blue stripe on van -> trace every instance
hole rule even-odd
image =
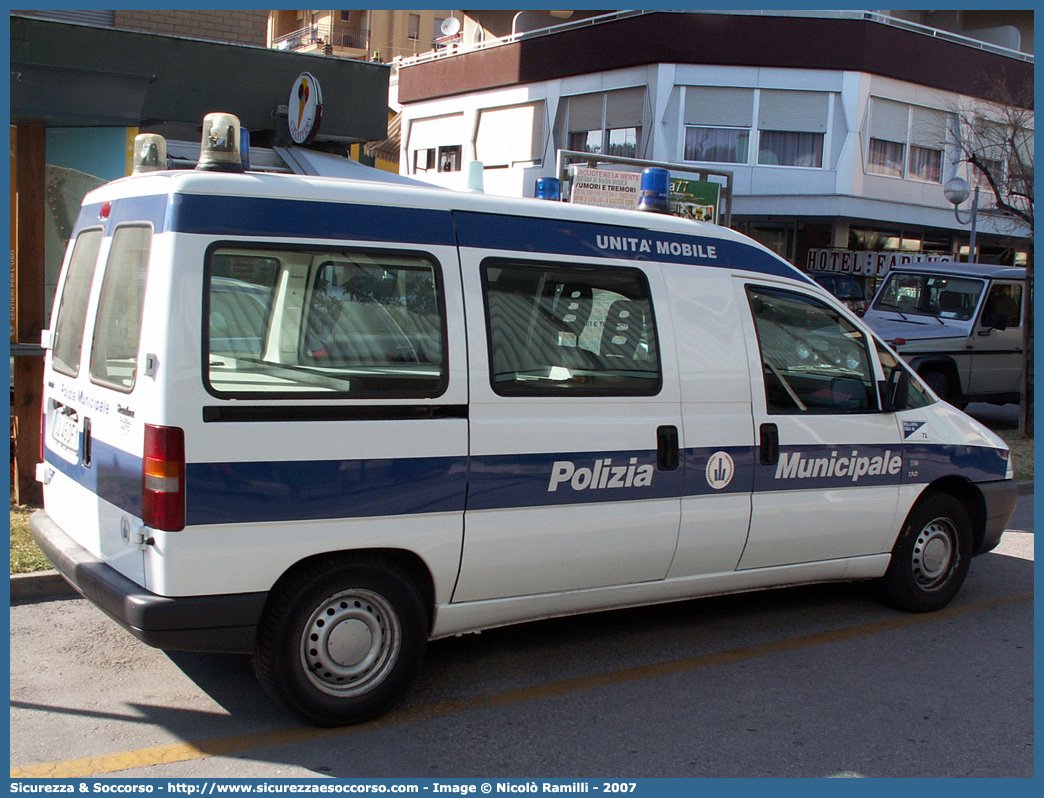
[[[72,465],[45,446],[45,461],[59,472],[74,480],[101,499],[114,505],[135,517],[141,517],[142,467],[141,458],[94,438],[91,443],[91,464],[89,468],[81,464]],[[82,433],[79,449],[82,453]]]
[[[208,463],[187,464],[186,483],[187,494],[186,525],[372,517],[424,513],[463,512],[467,482],[467,457],[462,457]]]
[[[189,525],[331,518],[353,518],[422,513],[457,512],[473,511],[719,495],[730,493],[836,489],[929,482],[944,475],[959,474],[973,482],[1003,479],[1007,461],[1002,451],[978,447],[857,445],[844,447],[786,447],[781,453],[783,467],[757,465],[757,447],[700,448],[682,451],[684,467],[673,471],[655,470],[655,451],[498,455],[452,458],[417,458],[374,460],[189,464],[188,469]],[[722,488],[712,487],[706,469],[713,455],[726,450],[736,466],[732,480]]]
[[[503,455],[463,457],[208,463],[187,464],[187,525],[201,525],[366,517],[489,510],[705,496],[731,493],[837,489],[902,484],[925,484],[947,475],[958,475],[976,483],[1004,479],[1008,460],[1005,451],[980,447],[945,445],[790,446],[781,450],[781,464],[764,466],[757,463],[757,447],[690,448],[681,453],[684,467],[671,471],[655,470],[655,451]],[[141,517],[141,459],[94,439],[91,468],[69,464],[48,449],[45,458],[49,465],[130,514]],[[712,488],[707,466],[713,455],[725,450],[735,463],[735,474],[725,487]],[[898,468],[889,466],[898,457]]]
[[[448,211],[336,202],[250,197],[174,194],[169,226],[170,231],[217,236],[250,236],[334,239],[451,246],[456,243],[451,215]]]
[[[597,257],[621,260],[670,262],[745,270],[811,282],[804,274],[765,250],[745,243],[711,237],[655,231],[639,226],[631,227],[522,216],[324,201],[220,195],[177,194],[126,198],[113,201],[108,220],[101,220],[101,203],[83,206],[74,231],[101,223],[108,233],[117,224],[135,221],[150,221],[157,230],[216,236],[262,236],[268,238],[309,238],[452,246],[499,250],[513,253]]]
[[[657,261],[746,270],[809,282],[813,282],[785,261],[755,246],[749,244],[695,234],[689,235],[645,229],[552,219],[456,211],[454,215],[460,246],[499,250],[520,254],[538,253],[595,257],[640,261]]]
[[[681,497],[683,470],[656,471],[656,451],[615,451],[559,454],[553,453],[475,456],[471,458],[468,495],[468,510],[486,510],[516,507],[534,507]]]
[[[1010,453],[1004,450],[975,446],[912,444],[904,447],[904,468],[908,471],[917,470],[917,477],[903,480],[911,482],[930,482],[956,473],[972,482],[982,482],[1003,479],[1006,473]]]

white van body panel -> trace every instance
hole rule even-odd
[[[439,607],[431,637],[435,639],[526,621],[539,620],[599,610],[634,607],[687,599],[778,587],[831,581],[871,579],[883,575],[889,564],[889,555],[872,556],[670,579],[640,584],[485,601],[457,603]]]
[[[663,376],[659,394],[639,400],[608,397],[571,397],[565,401],[546,396],[531,397],[498,396],[491,387],[486,342],[481,335],[470,336],[470,441],[473,463],[463,559],[454,601],[472,601],[664,579],[668,571],[678,540],[680,501],[677,496],[598,504],[598,498],[613,498],[617,490],[599,476],[618,468],[625,473],[637,459],[650,471],[655,458],[657,428],[664,425],[680,426],[677,368],[669,319],[657,317],[658,343]],[[540,268],[548,259],[501,250],[462,249],[462,259],[469,330],[486,329],[480,266],[487,258]],[[543,478],[534,479],[529,507],[517,506],[498,471],[526,455],[524,468],[542,469]],[[655,264],[639,266],[657,304],[665,302],[666,292]],[[635,264],[577,258],[577,265],[635,270]],[[502,507],[489,508],[484,500],[487,490],[504,496]],[[589,471],[591,485],[580,478]],[[655,484],[670,475],[655,475]]]
[[[162,610],[206,600],[244,599],[260,613],[267,594],[300,564],[360,551],[393,561],[424,587],[432,637],[564,614],[807,582],[881,577],[903,521],[929,485],[951,479],[969,491],[1010,478],[1004,442],[955,410],[929,398],[902,412],[882,411],[879,385],[888,377],[865,325],[789,264],[734,231],[676,218],[341,180],[258,174],[163,173],[117,181],[87,195],[76,235],[94,223],[105,228],[96,277],[103,273],[113,232],[121,223],[154,225],[133,388],[123,393],[91,382],[88,363],[101,279],[92,282],[80,374],[69,378],[46,364],[45,424],[64,406],[91,420],[94,463],[85,464],[82,428],[77,449],[47,441],[45,503],[52,522],[107,568],[143,590]],[[824,384],[825,404],[809,412],[772,405],[763,326],[752,297],[759,292],[783,308],[792,301],[826,313],[860,353],[859,380],[842,376]],[[522,340],[527,325],[536,330],[584,279],[593,294],[579,327],[532,337],[577,359],[602,358],[599,368],[557,364],[507,377],[494,339],[493,296],[520,298],[531,282],[541,286],[519,317],[498,323]],[[182,429],[185,441],[184,528],[171,531],[141,527],[145,425]],[[379,368],[331,365],[336,345],[311,319],[332,296],[359,302],[359,318],[387,318],[386,327],[351,333],[375,348],[394,350],[401,388],[381,393]],[[403,344],[400,311],[417,299],[402,287],[429,267],[440,327]],[[385,303],[370,288],[337,277],[346,262],[362,273],[372,262],[402,293]],[[264,323],[235,326],[227,316],[248,308],[264,292]],[[829,404],[859,382],[861,406]],[[253,616],[235,624],[250,639],[259,620]],[[417,354],[436,342],[439,356],[426,361]],[[817,355],[814,329],[803,342]],[[424,382],[437,365],[438,387]]]
[[[202,264],[214,237],[183,234],[171,262],[196,264],[195,272],[178,272],[171,317],[189,333],[166,353],[168,366],[159,370],[170,383],[166,394],[178,396],[161,423],[185,429],[189,460],[206,465],[210,474],[241,472],[244,467],[256,473],[212,488],[205,520],[178,532],[157,532],[157,544],[145,553],[149,590],[167,597],[229,592],[267,591],[288,568],[286,544],[293,540],[294,562],[332,551],[374,546],[376,522],[381,546],[415,552],[431,571],[439,600],[450,598],[459,565],[463,531],[463,512],[384,515],[378,520],[352,517],[316,518],[304,506],[330,500],[331,484],[309,482],[308,472],[324,463],[339,463],[342,474],[360,460],[403,462],[431,458],[467,460],[467,420],[459,419],[337,421],[218,423],[204,421],[199,408],[216,403],[198,378],[203,287]],[[438,401],[442,404],[467,404],[467,367],[457,252],[451,247],[425,247],[421,252],[440,261],[444,275],[449,372],[453,376]],[[293,242],[301,250],[339,248],[367,251],[373,243],[347,240],[305,239]],[[308,283],[291,281],[280,295],[274,313],[288,313],[287,303],[301,302]],[[221,237],[223,247],[258,246],[256,237]],[[243,524],[242,507],[261,504],[253,522]],[[240,400],[238,407],[271,406],[271,400]],[[249,557],[250,568],[228,568],[243,557]],[[302,406],[322,407],[330,402],[302,399]],[[297,507],[302,517],[279,519],[292,507]],[[408,254],[419,249],[404,244],[395,249]],[[304,477],[288,484],[287,477],[296,471]],[[271,347],[278,348],[280,331],[274,331]],[[234,510],[226,513],[217,508],[221,503]]]
[[[825,460],[850,459],[862,455],[883,458],[885,464],[901,462],[899,430],[892,414],[875,413],[834,415],[799,414],[789,415],[769,413],[764,391],[753,392],[753,419],[759,446],[766,425],[777,428],[781,451],[779,463],[759,468],[752,500],[752,519],[749,537],[738,567],[747,569],[873,554],[890,550],[898,529],[894,523],[898,508],[898,485],[861,485],[858,480],[824,480],[812,464]],[[829,305],[824,292],[813,291],[752,275],[735,277],[736,305],[746,306],[748,286],[776,288],[819,299]],[[753,385],[763,380],[762,357],[756,345],[748,349],[749,379]],[[748,340],[757,341],[757,334],[748,312],[739,315]],[[900,508],[903,517],[910,508]]]

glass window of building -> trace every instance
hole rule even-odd
[[[645,109],[645,87],[634,87],[625,89],[572,96],[564,99],[556,129],[569,150],[627,157],[640,157],[644,142],[642,134]]]
[[[866,168],[867,173],[938,183],[942,183],[943,159],[946,145],[949,115],[943,111],[912,105],[874,96],[871,100]]]
[[[410,155],[412,174],[424,174],[430,172],[444,172],[459,171],[462,167],[462,156],[464,136],[463,113],[447,116],[413,120],[410,124],[409,129],[407,150]]]
[[[688,161],[748,164],[750,133],[753,121],[754,89],[723,87],[689,87],[685,88],[684,113],[685,136],[683,158]]]
[[[909,130],[909,105],[881,98],[875,97],[871,99],[870,114],[870,130],[867,161],[867,171],[871,173],[902,178]]]
[[[761,90],[759,101],[758,124],[759,133],[758,163],[762,165],[774,165],[821,168],[823,164],[824,141],[828,123],[829,109],[829,93],[822,92]]]

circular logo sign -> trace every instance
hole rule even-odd
[[[322,94],[317,78],[306,72],[298,76],[291,89],[288,104],[288,125],[291,138],[295,143],[303,145],[314,140],[320,125],[322,113]]]
[[[121,537],[125,543],[130,543],[131,539],[131,524],[129,518],[125,516],[123,516],[120,523]]]
[[[726,487],[732,480],[735,470],[734,461],[728,453],[723,451],[718,451],[711,456],[706,467],[706,478],[709,486],[715,490],[720,490]]]

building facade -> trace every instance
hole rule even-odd
[[[510,16],[514,33],[491,40],[480,12],[469,12],[460,48],[402,61],[398,77],[398,96],[403,108],[400,172],[438,184],[463,188],[471,160],[481,162],[486,192],[532,197],[537,177],[556,175],[556,155],[562,150],[614,155],[732,172],[732,226],[750,234],[796,264],[805,265],[811,250],[844,249],[966,255],[970,228],[958,221],[942,186],[956,175],[981,188],[977,222],[979,260],[1009,263],[1025,262],[1030,230],[994,207],[985,177],[967,164],[967,140],[988,125],[1004,125],[1008,108],[997,97],[1032,96],[1032,18],[966,17],[985,38],[928,27],[920,21],[940,12],[902,12],[907,19],[874,12],[623,12],[566,20],[527,20],[526,13],[497,12],[489,27],[502,35]],[[1032,159],[1032,101],[1019,117],[1029,126],[1023,145]],[[958,28],[961,18],[935,16],[936,21]],[[1016,166],[1002,162],[1000,169],[1008,175]]]
[[[285,51],[325,54],[370,61],[389,62],[397,58],[413,56],[440,48],[456,38],[444,32],[444,23],[456,15],[459,24],[461,11],[406,10],[276,10],[268,12],[268,46]]]
[[[18,15],[125,30],[263,47],[266,43],[269,12],[262,10],[197,10],[187,11],[119,9],[115,10],[19,11]]]

